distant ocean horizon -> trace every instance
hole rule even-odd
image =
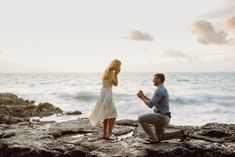
[[[235,72],[169,72],[165,73],[166,78],[165,86],[168,90],[170,97],[170,110],[172,114],[171,124],[180,125],[202,125],[210,122],[229,123],[235,124]],[[93,73],[0,73],[0,93],[7,92],[16,94],[25,99],[36,100],[36,104],[42,102],[49,102],[65,111],[71,111],[80,110],[83,114],[82,116],[88,117],[94,107],[102,85],[102,73],[95,72]],[[136,119],[139,115],[153,112],[152,109],[148,108],[136,97],[136,93],[141,89],[145,92],[147,96],[151,97],[156,87],[154,87],[152,81],[154,72],[124,72],[119,75],[119,87],[113,87],[114,98],[118,113],[118,119]],[[58,116],[55,115],[43,118],[40,120],[51,120],[62,121],[76,119],[78,116]]]

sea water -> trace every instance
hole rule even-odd
[[[165,84],[170,96],[170,110],[172,114],[171,124],[182,125],[202,125],[210,122],[229,123],[235,124],[235,73],[165,73],[166,79]],[[0,92],[8,92],[16,94],[25,99],[35,100],[37,104],[41,102],[49,102],[65,111],[71,111],[80,110],[83,114],[84,117],[89,117],[90,114],[95,105],[102,86],[102,73],[48,73],[46,74],[0,74]],[[113,88],[114,99],[118,114],[118,119],[137,119],[139,115],[153,112],[153,109],[147,107],[136,95],[139,90],[143,90],[146,95],[151,98],[154,91],[157,87],[154,86],[152,80],[155,73],[120,73],[118,86]],[[78,116],[58,116],[55,115],[43,118],[40,120],[49,120],[64,121],[78,118]]]

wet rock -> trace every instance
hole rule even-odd
[[[201,127],[187,126],[169,126],[166,131],[172,131],[180,129],[190,131],[190,139],[184,142],[180,142],[179,140],[174,140],[164,141],[158,144],[144,145],[142,142],[147,136],[140,127],[132,124],[137,124],[137,121],[133,121],[127,120],[117,121],[118,125],[114,125],[113,135],[113,140],[105,140],[101,139],[103,126],[99,125],[95,127],[90,126],[88,118],[80,118],[76,120],[58,123],[52,122],[35,122],[34,127],[30,125],[21,125],[17,124],[9,125],[4,124],[0,125],[0,157],[22,157],[29,156],[44,157],[51,156],[56,157],[91,156],[146,156],[173,157],[177,156],[188,157],[192,156],[199,157],[208,156],[206,157],[218,156],[233,157],[235,154],[235,143],[234,139],[235,129],[235,125],[229,125],[213,123]],[[213,132],[211,137],[211,132],[216,130],[219,130],[219,134],[224,136],[217,136],[217,131],[215,137]],[[4,135],[9,135],[7,136],[3,138]]]

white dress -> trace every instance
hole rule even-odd
[[[117,117],[117,113],[116,108],[114,102],[112,90],[112,85],[111,81],[107,80],[103,80],[103,87],[101,88],[100,95],[97,100],[95,107],[92,112],[90,116],[90,122],[93,126],[97,125],[103,121],[104,119],[115,118]]]

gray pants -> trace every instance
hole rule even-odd
[[[159,113],[151,113],[149,114],[145,114],[138,117],[138,120],[141,126],[145,132],[149,135],[150,139],[162,141],[165,140],[174,139],[178,139],[182,138],[183,134],[179,131],[167,133],[165,133],[165,129],[168,125],[170,121],[170,119],[167,115]],[[150,124],[152,124],[154,127],[154,132],[153,131],[151,128]],[[155,135],[154,133],[155,132]]]

